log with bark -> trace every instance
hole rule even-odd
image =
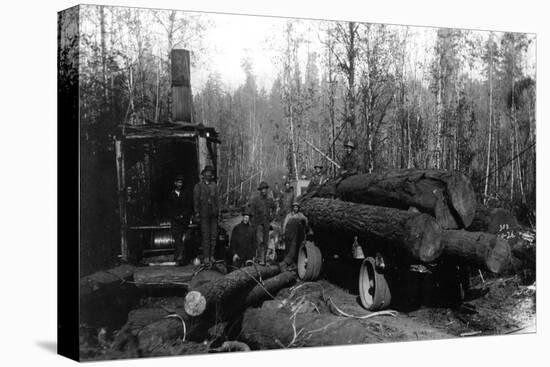
[[[204,284],[189,292],[186,297],[185,306],[186,313],[190,316],[196,317],[204,314],[208,318],[214,318],[235,300],[236,295],[253,286],[258,280],[267,279],[278,274],[280,271],[278,266],[261,266],[250,266],[238,269],[217,280]]]
[[[334,199],[318,198],[312,198],[302,202],[302,208],[315,232],[316,226],[323,231],[329,230],[351,234],[361,237],[383,239],[386,244],[417,260],[424,262],[432,262],[440,255],[443,249],[441,245],[441,228],[434,218],[426,214],[384,207],[353,203]]]
[[[511,212],[505,209],[501,208],[490,209],[483,205],[480,204],[476,206],[475,215],[471,224],[467,228],[467,230],[477,232],[485,232],[497,235],[505,234],[505,232],[516,231],[520,229],[520,227],[517,220]]]
[[[134,282],[138,288],[180,288],[187,289],[188,283],[192,280],[195,273],[195,267],[191,266],[180,267],[168,266],[149,266],[147,267],[140,267],[135,269],[134,276]]]
[[[511,250],[507,240],[488,233],[476,232],[470,232],[463,230],[444,230],[442,237],[442,242],[444,250],[444,256],[449,257],[456,258],[460,261],[471,265],[484,268],[494,273],[500,273],[510,264],[511,256]]]
[[[396,208],[406,210],[410,207],[414,207],[425,213],[434,216],[443,229],[454,229],[468,227],[471,223],[474,217],[476,202],[473,187],[469,179],[459,172],[436,170],[424,170],[409,169],[405,170],[393,170],[350,176],[338,182],[329,182],[325,187],[318,190],[315,195],[319,197],[335,197],[345,201]]]
[[[136,336],[139,352],[147,356],[162,345],[180,338],[190,340],[201,341],[207,337],[209,328],[217,322],[221,322],[236,316],[241,313],[248,307],[256,305],[264,299],[275,294],[284,287],[290,286],[296,281],[297,275],[293,272],[284,272],[264,281],[262,285],[257,285],[244,290],[237,295],[231,298],[231,302],[227,302],[224,306],[223,312],[219,312],[215,320],[202,314],[202,317],[192,317],[187,314],[185,309],[176,309],[172,310],[162,309],[140,310],[133,311],[129,316],[127,331]],[[264,273],[267,277],[270,273]]]
[[[372,343],[385,341],[384,337],[370,330],[366,324],[357,319],[340,317],[328,314],[306,313],[298,313],[293,317],[293,313],[283,308],[276,309],[275,308],[250,308],[244,313],[240,338],[254,349],[275,349],[293,347],[344,345],[363,343]]]
[[[116,291],[123,282],[132,280],[136,269],[134,266],[128,265],[123,265],[104,271],[99,271],[90,275],[80,278],[80,294],[81,300],[86,297],[90,296],[95,293],[101,293],[107,291],[114,290]]]

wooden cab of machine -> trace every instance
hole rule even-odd
[[[173,252],[174,240],[171,235],[167,204],[168,196],[174,187],[174,180],[177,175],[182,175],[184,183],[183,188],[184,197],[189,201],[190,212],[193,211],[192,193],[195,184],[199,182],[201,169],[206,165],[211,165],[217,174],[218,161],[217,146],[220,142],[215,129],[198,124],[166,123],[162,124],[123,125],[115,141],[119,202],[121,261],[134,263],[140,260],[142,254],[157,255]]]

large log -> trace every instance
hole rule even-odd
[[[110,291],[119,289],[121,283],[125,281],[130,281],[133,277],[136,267],[129,265],[120,265],[120,266],[104,271],[99,271],[90,275],[80,278],[80,294],[81,300],[86,297],[90,296],[95,293],[102,293],[106,291]]]
[[[394,170],[351,176],[342,180],[335,188],[318,191],[317,196],[329,196],[333,195],[345,201],[396,208],[405,210],[414,206],[422,212],[435,216],[439,224],[445,229],[463,228],[470,225],[474,217],[476,201],[472,183],[462,174],[457,172],[438,170],[409,170]]]
[[[266,280],[260,285],[255,285],[252,289],[247,292],[245,297],[243,297],[242,305],[238,311],[243,311],[247,307],[254,306],[263,300],[271,296],[274,296],[277,292],[283,288],[291,286],[297,279],[297,273],[293,271],[286,271]]]
[[[509,264],[511,259],[511,250],[507,240],[488,233],[476,232],[470,232],[463,230],[444,230],[442,237],[442,242],[444,249],[444,256],[457,258],[461,261],[478,267],[482,267],[487,269],[494,273],[499,273],[505,269]]]
[[[324,230],[333,230],[355,235],[361,237],[370,238],[374,237],[385,240],[387,246],[391,246],[414,258],[423,262],[432,262],[442,253],[441,238],[441,228],[434,218],[426,214],[412,212],[396,209],[341,201],[333,199],[314,198],[303,201],[302,209],[313,228],[318,227]]]
[[[466,228],[470,231],[479,232],[485,232],[497,235],[505,235],[509,232],[518,231],[520,227],[517,220],[511,212],[505,209],[501,208],[490,209],[483,205],[479,204],[476,207],[475,215],[471,224]]]
[[[194,317],[200,316],[205,312],[207,317],[214,317],[222,311],[225,305],[229,304],[234,301],[234,296],[245,290],[255,284],[258,279],[266,279],[277,275],[280,271],[278,266],[248,266],[234,271],[219,279],[200,286],[196,289],[190,291],[186,296],[185,307],[187,314]]]
[[[255,349],[275,349],[291,347],[323,346],[383,342],[384,338],[375,334],[360,320],[335,316],[326,314],[308,313],[297,313],[294,320],[291,313],[285,309],[261,308],[250,308],[244,314],[241,332],[239,338]]]
[[[146,267],[139,267],[135,269],[134,276],[134,282],[138,288],[180,288],[187,289],[189,282],[193,279],[195,268],[192,266],[179,267],[169,266],[150,266]]]

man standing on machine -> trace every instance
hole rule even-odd
[[[179,174],[174,178],[174,188],[170,193],[168,199],[168,214],[170,219],[172,235],[175,241],[175,248],[174,261],[181,265],[188,261],[187,256],[182,239],[183,234],[187,227],[192,213],[190,197],[184,193],[183,183],[184,179],[183,175]]]
[[[214,179],[214,170],[212,166],[206,165],[201,173],[203,180],[195,185],[193,194],[194,202],[195,217],[200,219],[202,255],[204,262],[209,263],[214,262],[214,256],[217,238],[218,212],[218,189]]]

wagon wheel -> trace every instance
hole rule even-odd
[[[368,310],[372,311],[384,309],[390,306],[391,299],[391,294],[386,279],[382,274],[378,273],[375,265],[375,261],[372,257],[368,257],[363,262],[360,269],[359,282],[359,292],[362,305]]]
[[[314,280],[318,278],[321,270],[322,260],[320,249],[316,246],[310,241],[305,241],[303,245],[299,248],[297,267],[299,277],[303,280]]]

